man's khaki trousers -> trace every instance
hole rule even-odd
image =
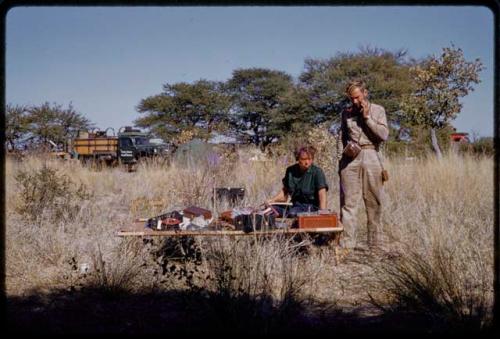
[[[340,203],[341,211],[340,215],[341,221],[344,227],[344,242],[347,247],[352,247],[356,246],[356,235],[358,227],[358,221],[356,215],[362,196],[365,205],[367,216],[367,241],[369,247],[375,247],[380,245],[382,194],[383,190],[382,173],[382,168],[375,149],[362,149],[355,159],[341,159],[339,170],[340,170]]]

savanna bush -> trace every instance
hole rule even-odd
[[[191,291],[205,296],[206,302],[204,309],[216,323],[221,321],[230,328],[245,328],[255,332],[257,328],[249,328],[252,323],[262,332],[268,332],[272,326],[280,326],[299,315],[310,299],[310,291],[315,280],[324,268],[324,261],[316,259],[314,264],[309,263],[301,254],[301,249],[310,246],[310,240],[298,241],[284,237],[275,236],[267,239],[256,237],[233,239],[227,237],[215,238],[200,242],[201,260],[185,261],[181,264],[169,265],[168,271],[179,277]],[[198,297],[194,300],[188,301],[192,308],[199,308],[202,304]]]
[[[30,221],[36,221],[44,215],[47,215],[51,221],[68,220],[74,217],[80,208],[80,202],[84,200],[89,199],[91,195],[84,184],[80,183],[75,183],[67,174],[61,173],[57,169],[44,165],[40,169],[26,170],[21,170],[16,174],[15,179],[20,188],[19,203],[16,210]]]
[[[376,271],[378,296],[371,299],[372,303],[379,307],[387,313],[417,314],[426,318],[428,322],[428,330],[435,331],[443,331],[482,330],[491,324],[491,278],[480,253],[473,248],[451,248],[443,244],[437,244],[431,253],[424,254],[408,249],[407,254],[390,261],[385,261],[377,266]]]
[[[461,143],[459,149],[462,154],[471,154],[477,156],[494,156],[495,152],[494,145],[494,141],[492,137],[484,137],[470,143]]]

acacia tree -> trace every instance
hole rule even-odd
[[[76,111],[70,103],[67,109],[63,109],[59,106],[56,111],[56,122],[60,127],[59,132],[60,132],[57,138],[59,140],[66,140],[71,137],[75,136],[79,130],[85,130],[94,127],[93,123],[81,114]]]
[[[465,60],[462,49],[453,46],[444,48],[440,57],[430,56],[410,70],[416,87],[414,92],[404,97],[401,104],[402,110],[407,113],[407,121],[412,124],[429,128],[432,145],[437,157],[442,158],[441,149],[436,135],[437,131],[445,127],[449,126],[450,122],[456,118],[462,107],[459,99],[475,89],[471,86],[480,82],[478,73],[484,68],[479,58],[471,62]]]
[[[232,126],[240,137],[244,137],[250,142],[263,148],[270,144],[273,140],[281,136],[281,129],[284,113],[281,109],[287,97],[294,87],[292,77],[285,72],[260,68],[251,68],[247,69],[238,69],[233,72],[232,76],[227,82],[226,87],[232,98],[231,119]]]
[[[319,123],[317,113],[311,103],[307,91],[300,84],[292,87],[285,93],[281,96],[281,104],[279,108],[272,117],[267,131],[269,135],[273,135],[281,139],[284,135],[289,135],[292,137],[305,134],[303,133]]]
[[[162,93],[143,99],[137,107],[137,111],[145,116],[136,119],[135,124],[140,127],[148,128],[154,133],[168,140],[176,139],[182,132],[188,131],[192,137],[208,138],[212,131],[224,131],[227,127],[228,113],[230,102],[229,96],[225,93],[221,82],[209,81],[202,79],[191,84],[184,82],[164,85]]]
[[[304,70],[299,77],[300,83],[307,89],[310,103],[316,112],[318,121],[330,120],[337,123],[340,118],[339,114],[349,103],[344,93],[345,87],[348,81],[354,78],[360,78],[365,81],[370,93],[370,100],[383,106],[386,110],[388,119],[396,129],[396,133],[391,133],[391,137],[397,138],[407,127],[399,109],[399,104],[402,97],[412,91],[413,87],[409,70],[413,60],[407,58],[406,51],[400,50],[393,52],[378,48],[362,47],[358,53],[339,53],[330,59],[314,59],[310,58],[305,60]]]
[[[62,105],[54,104],[52,105],[46,102],[39,106],[32,106],[27,109],[27,113],[26,119],[27,127],[33,141],[40,143],[45,143],[50,140],[56,143],[63,143],[69,138],[75,135],[75,131],[88,129],[94,125],[86,118],[75,110],[71,103],[65,109]]]
[[[5,146],[11,147],[10,149],[14,150],[17,142],[25,136],[29,130],[27,117],[28,113],[28,109],[26,106],[6,104],[5,129]]]

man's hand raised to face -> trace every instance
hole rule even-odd
[[[365,119],[369,118],[369,109],[370,105],[367,99],[363,99],[361,102],[361,111],[364,119],[365,117]]]

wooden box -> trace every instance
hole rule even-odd
[[[313,228],[324,228],[337,227],[338,221],[338,217],[336,213],[330,213],[332,214],[310,215],[298,216],[298,228],[302,229]]]
[[[220,212],[219,220],[221,220],[229,223],[234,224],[234,219],[232,217],[232,210],[227,210],[229,211],[225,211],[221,213]]]
[[[191,206],[183,210],[184,216],[191,219],[198,216],[203,216],[205,220],[211,219],[212,215],[211,211],[199,207],[193,206]]]

